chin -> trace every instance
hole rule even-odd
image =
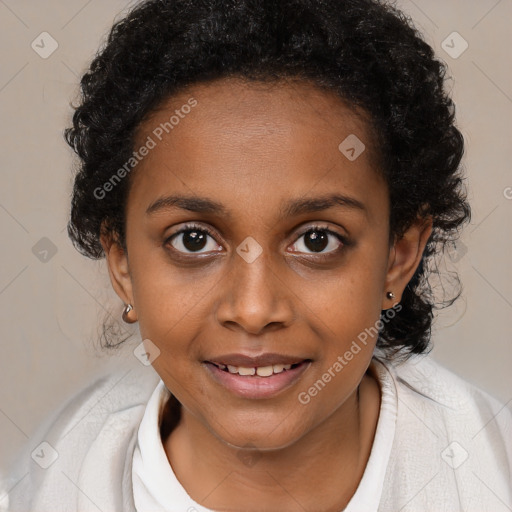
[[[273,421],[266,420],[254,421],[248,425],[248,428],[240,429],[241,421],[226,423],[225,420],[216,428],[211,430],[218,439],[233,448],[246,450],[255,449],[259,451],[268,451],[284,449],[298,441],[302,436],[306,434],[306,431],[292,431],[293,427],[283,422],[286,416],[280,415],[280,418]],[[262,424],[266,427],[262,429]]]

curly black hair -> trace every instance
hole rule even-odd
[[[436,303],[428,277],[438,269],[434,258],[458,238],[459,229],[471,216],[460,165],[464,150],[464,138],[455,125],[455,106],[445,89],[446,65],[435,57],[433,49],[424,40],[408,16],[391,4],[372,0],[147,0],[137,5],[112,27],[107,40],[82,78],[80,104],[75,108],[72,127],[65,130],[65,137],[80,159],[74,183],[68,233],[77,250],[90,258],[98,259],[104,256],[99,234],[111,235],[125,249],[125,204],[131,181],[131,175],[115,186],[105,201],[96,193],[133,154],[137,127],[168,98],[189,85],[230,77],[273,82],[290,78],[307,81],[337,94],[347,105],[366,113],[379,153],[379,170],[387,180],[391,209],[389,222],[391,235],[397,240],[419,216],[432,215],[433,229],[419,266],[403,293],[400,311],[381,328],[377,345],[390,358],[425,352],[429,349],[434,308],[452,303],[460,294],[448,301]],[[104,324],[106,346],[115,347],[110,341]]]

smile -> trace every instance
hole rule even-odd
[[[214,381],[237,396],[253,399],[271,398],[296,384],[311,364],[311,360],[307,359],[293,364],[278,364],[254,367],[235,366],[207,361],[203,363]]]
[[[227,365],[212,362],[211,364],[213,364],[222,370],[233,374],[237,374],[243,376],[248,376],[257,375],[261,377],[268,377],[272,375],[287,371],[300,365],[302,363],[288,364],[279,364],[264,366],[254,367],[250,367]]]

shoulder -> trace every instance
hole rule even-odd
[[[503,503],[512,504],[512,412],[509,404],[502,403],[483,390],[461,378],[428,356],[416,356],[401,364],[388,363],[381,360],[380,372],[387,374],[382,379],[389,388],[393,388],[394,408],[396,414],[392,453],[388,467],[384,502],[400,510],[409,501],[405,498],[410,495],[410,509],[423,510],[430,506],[469,510],[502,510]],[[416,496],[422,485],[426,487]]]
[[[46,494],[54,498],[58,488],[62,489],[62,510],[66,507],[65,488],[69,489],[70,495],[74,493],[70,481],[76,483],[89,452],[97,452],[97,441],[106,429],[112,430],[112,424],[120,426],[116,436],[131,436],[140,422],[147,402],[159,380],[158,376],[152,367],[146,367],[138,362],[107,375],[98,376],[90,383],[82,388],[62,404],[59,409],[46,418],[44,422],[20,451],[13,467],[0,480],[0,510],[20,510],[32,503],[36,496]]]
[[[404,363],[398,364],[388,364],[384,363],[393,376],[401,395],[419,403],[429,404],[433,407],[443,409],[446,415],[455,414],[481,414],[486,411],[496,412],[500,410],[504,412],[503,418],[507,420],[511,418],[511,412],[505,405],[485,391],[467,381],[442,365],[429,356],[422,355],[412,357]]]
[[[429,356],[415,356],[403,363],[397,364],[382,362],[391,376],[395,386],[398,399],[398,411],[406,409],[419,415],[423,415],[439,428],[452,429],[456,432],[469,430],[471,425],[475,429],[485,428],[493,431],[509,448],[512,443],[512,411],[510,407],[511,401],[506,405],[488,393],[457,375],[437,362]],[[505,434],[509,435],[503,438]]]

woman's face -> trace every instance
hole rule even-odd
[[[218,438],[241,448],[249,443],[264,449],[283,447],[295,442],[339,409],[356,390],[368,367],[376,341],[374,328],[382,309],[391,308],[414,272],[428,235],[412,230],[401,245],[389,247],[389,212],[388,189],[371,161],[372,143],[365,125],[340,100],[307,84],[247,85],[233,79],[196,85],[168,100],[138,131],[135,148],[148,147],[134,171],[127,206],[127,260],[124,254],[111,252],[108,256],[114,287],[124,301],[133,304],[142,336],[150,353],[158,346],[154,368],[187,412]],[[240,375],[216,367],[212,363],[259,368],[256,375]],[[242,362],[232,354],[256,357],[272,353],[269,360]],[[385,297],[389,289],[396,294],[392,301]],[[281,365],[303,362],[287,370]]]

